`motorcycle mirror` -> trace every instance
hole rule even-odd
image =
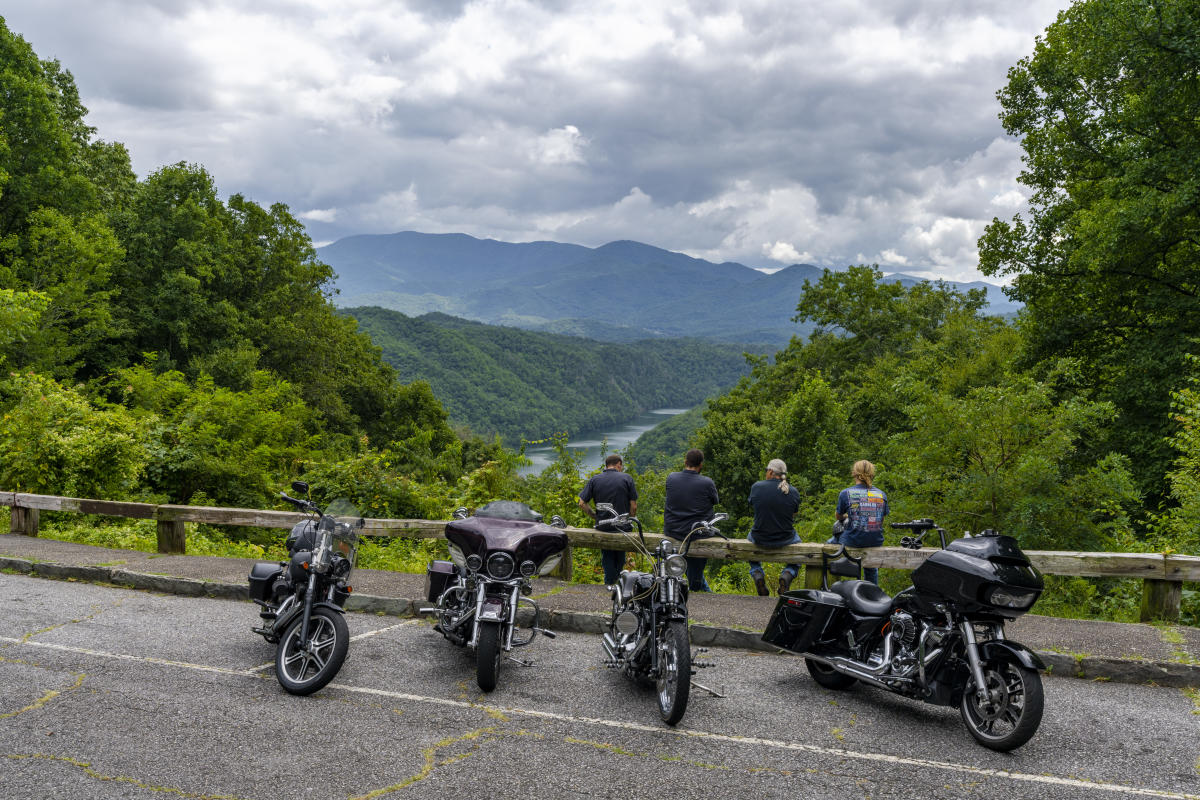
[[[460,520],[465,519],[468,515],[468,509],[465,507],[459,507],[454,511],[452,515],[453,519]]]
[[[565,521],[560,515],[556,514],[551,517],[549,524],[554,527],[560,528],[561,529],[566,527]]]
[[[610,514],[615,515],[616,513],[615,508],[612,503],[603,502],[596,504],[596,511],[604,511]]]
[[[714,523],[718,523],[728,519],[728,513],[724,512],[719,512],[713,515],[711,522]]]
[[[293,481],[291,485],[294,491],[303,494],[307,496],[309,489],[309,484],[303,481]]]

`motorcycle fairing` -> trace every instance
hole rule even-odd
[[[476,516],[461,520],[454,520],[446,524],[445,534],[448,541],[462,550],[465,555],[475,554],[485,559],[488,552],[499,550],[511,553],[518,564],[528,559],[539,565],[548,558],[563,551],[569,543],[566,534],[557,528],[537,522]]]

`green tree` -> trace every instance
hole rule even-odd
[[[1005,130],[1022,140],[1025,167],[1019,179],[1033,190],[1028,216],[991,222],[980,242],[981,269],[987,274],[1012,277],[1011,296],[1026,303],[1034,358],[1077,357],[1083,366],[1084,388],[1116,406],[1120,419],[1107,432],[1113,448],[1130,455],[1141,486],[1152,498],[1164,492],[1163,476],[1170,460],[1168,402],[1186,374],[1185,358],[1200,331],[1200,157],[1200,5],[1194,0],[1150,4],[1138,0],[1080,0],[1064,11],[1037,41],[1033,53],[1010,70],[1007,85],[998,93]]]
[[[5,455],[0,461],[0,484],[11,490],[89,498],[128,499],[133,494],[150,455],[146,448],[146,423],[122,407],[96,407],[81,393],[40,375],[29,373],[15,373],[0,386],[0,448]]]

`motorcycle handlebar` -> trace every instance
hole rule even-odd
[[[307,500],[294,498],[289,496],[285,492],[280,492],[280,498],[296,506],[302,510],[315,510],[316,506],[312,502]]]
[[[894,529],[907,529],[921,531],[935,529],[938,525],[931,519],[922,519],[901,523],[890,523],[889,526]]]

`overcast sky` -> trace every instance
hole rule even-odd
[[[1021,148],[1002,132],[995,92],[1067,0],[907,0],[773,1],[461,0],[6,0],[0,14],[44,58],[57,58],[73,72],[100,138],[125,142],[140,177],[177,160],[205,165],[224,197],[238,191],[265,205],[284,201],[320,244],[354,233],[457,232],[509,241],[553,240],[595,246],[617,239],[632,239],[716,261],[733,260],[761,268],[803,262],[836,267],[876,261],[886,270],[961,279],[978,278],[976,241],[988,221],[1019,211],[1027,194],[1018,184]]]

